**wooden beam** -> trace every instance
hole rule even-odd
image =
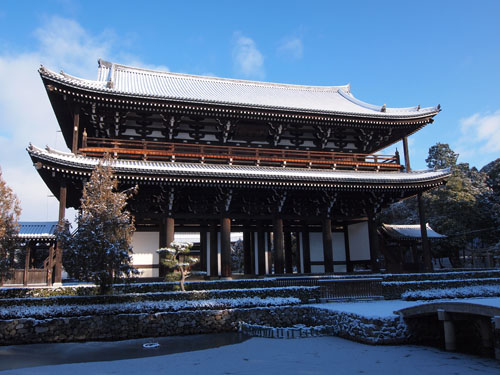
[[[275,249],[274,258],[275,274],[283,274],[284,270],[284,241],[283,226],[283,222],[282,218],[276,217],[273,219],[273,223],[274,237],[273,235],[274,243],[274,251]]]
[[[333,273],[333,240],[331,224],[331,219],[325,217],[322,221],[323,248],[324,261],[325,273]]]
[[[210,277],[216,277],[219,275],[218,262],[218,239],[217,222],[213,221],[210,226]]]
[[[302,237],[303,259],[304,268],[303,272],[306,273],[311,273],[311,269],[310,250],[310,243],[309,228],[305,224],[302,231]]]
[[[406,172],[410,172],[411,171],[410,160],[409,154],[408,141],[407,137],[403,137],[403,146],[405,162],[405,166]]]
[[[65,215],[66,204],[67,198],[67,188],[65,183],[61,183],[60,187],[59,202],[59,211],[58,226],[58,230],[62,231],[64,227]],[[54,274],[53,278],[55,284],[62,284],[62,255],[63,251],[61,242],[57,243],[55,262],[54,267]]]
[[[287,274],[293,274],[293,262],[292,243],[291,232],[287,231],[288,232],[284,232],[284,240],[285,262],[285,269]]]
[[[344,230],[343,228],[344,236],[345,251],[346,267],[346,271],[349,272],[353,272],[353,265],[351,261],[350,252],[349,238],[348,225],[344,225]]]
[[[379,247],[378,234],[376,226],[375,219],[373,214],[369,214],[368,219],[368,230],[369,238],[370,252],[370,256],[372,272],[379,272],[380,268],[379,267],[378,259],[379,251]]]
[[[231,245],[230,241],[231,227],[231,220],[229,217],[221,218],[221,276],[227,278],[231,277],[232,273],[231,266]]]
[[[422,193],[417,194],[419,217],[421,233],[422,246],[424,262],[424,268],[427,273],[433,271],[432,258],[428,241],[427,231],[426,227],[426,223],[425,212],[422,199]]]
[[[175,221],[173,217],[165,217],[161,220],[159,233],[160,237],[159,240],[159,244],[160,248],[168,248],[173,241],[174,243],[175,233]],[[159,277],[165,277],[169,269],[163,264],[163,260],[165,259],[165,255],[160,255],[159,260]]]
[[[79,124],[80,116],[78,112],[73,114],[73,131],[72,148],[72,152],[73,154],[77,154],[78,150],[78,146],[79,128]]]
[[[261,275],[265,275],[266,273],[266,262],[265,258],[266,254],[266,245],[264,228],[263,227],[261,222],[260,224],[259,222],[257,231],[258,257],[258,274]]]

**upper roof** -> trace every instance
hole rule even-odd
[[[136,176],[140,179],[148,179],[152,176],[192,178],[225,178],[243,180],[253,180],[260,184],[276,181],[292,181],[297,184],[313,182],[348,184],[355,186],[359,184],[419,184],[424,183],[437,184],[450,175],[450,169],[440,170],[412,171],[408,173],[396,172],[345,171],[322,169],[284,168],[277,167],[212,164],[189,163],[158,161],[128,160],[117,159],[112,161],[111,165],[117,175],[125,175]],[[33,159],[46,161],[58,166],[65,166],[71,169],[76,169],[90,175],[93,168],[100,163],[101,159],[57,151],[49,148],[43,149],[30,145],[28,152]]]
[[[55,235],[57,229],[58,223],[57,221],[43,221],[39,222],[19,222],[20,228],[18,236],[19,238],[28,240],[29,239],[40,239],[55,240],[56,236]]]
[[[440,111],[440,106],[425,108],[416,107],[400,108],[388,108],[384,106],[368,104],[357,99],[351,94],[350,85],[338,86],[308,86],[251,81],[192,75],[157,71],[123,65],[99,60],[97,80],[86,80],[63,73],[57,73],[42,66],[40,70],[41,76],[71,86],[91,91],[123,96],[175,101],[276,110],[366,117],[389,118],[418,118],[432,116]]]
[[[382,224],[382,230],[391,237],[398,239],[403,239],[408,240],[421,238],[421,229],[419,224],[414,225],[414,224],[397,225],[395,224]],[[433,230],[428,223],[426,223],[427,233],[428,238],[432,239],[443,238],[447,237],[438,233]]]

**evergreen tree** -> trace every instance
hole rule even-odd
[[[0,278],[7,278],[11,276],[10,269],[13,266],[15,258],[15,251],[18,247],[18,241],[17,236],[19,229],[18,221],[21,211],[20,203],[17,197],[4,181],[2,177],[2,172],[0,168]]]
[[[117,191],[117,182],[109,165],[111,159],[107,158],[94,169],[88,183],[84,186],[80,209],[77,221],[77,231],[71,235],[68,223],[60,236],[63,247],[63,266],[70,276],[80,280],[93,282],[99,286],[101,295],[110,292],[114,280],[122,276],[128,277],[139,272],[131,264],[131,241],[132,235],[135,230],[133,217],[125,209],[127,200],[137,188],[122,192]]]
[[[172,242],[169,248],[163,248],[156,251],[161,255],[165,255],[162,258],[162,263],[169,268],[178,269],[181,274],[180,285],[181,291],[185,291],[185,286],[184,286],[186,278],[190,276],[190,266],[198,262],[200,259],[189,256],[189,254],[193,245],[192,243]]]

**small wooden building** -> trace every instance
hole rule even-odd
[[[133,238],[134,264],[147,277],[163,276],[156,250],[173,241],[175,232],[200,232],[201,266],[212,276],[231,277],[230,232],[243,232],[245,245],[245,273],[251,275],[302,273],[350,272],[356,267],[367,267],[377,271],[378,244],[373,216],[386,205],[442,185],[450,173],[446,170],[411,172],[406,137],[432,122],[440,107],[392,108],[364,103],[353,96],[350,86],[307,86],[247,81],[162,72],[121,65],[100,60],[97,80],[87,80],[41,68],[40,74],[70,153],[30,145],[28,151],[41,177],[60,202],[60,220],[66,207],[78,208],[83,187],[94,167],[106,152],[114,157],[112,164],[122,190],[139,184],[139,194],[129,202],[129,208],[135,217],[137,230]],[[374,153],[404,139],[405,165],[401,164],[399,154],[379,155]]]
[[[56,265],[61,262],[55,258],[56,254],[56,231],[58,226],[58,222],[50,221],[45,222],[19,222],[19,253],[16,259],[18,263],[16,267],[12,270],[12,278],[1,281],[3,285],[53,285],[56,272]]]
[[[384,255],[387,271],[392,273],[403,272],[414,272],[425,271],[424,256],[422,242],[422,232],[420,224],[414,225],[410,224],[406,225],[387,224],[383,224],[379,229],[381,237],[381,248]],[[441,239],[446,238],[446,236],[438,233],[433,230],[427,222],[426,224],[426,231],[427,237],[431,242]]]

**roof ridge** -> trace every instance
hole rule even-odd
[[[347,92],[350,92],[350,84],[334,86],[325,86],[305,85],[258,81],[212,76],[197,75],[193,74],[164,71],[141,67],[137,67],[105,61],[100,59],[98,64],[102,64],[105,68],[133,72],[144,72],[175,77],[179,77],[197,80],[214,81],[242,84],[251,86],[272,87],[276,87],[299,90],[336,92],[340,89],[346,89]]]

